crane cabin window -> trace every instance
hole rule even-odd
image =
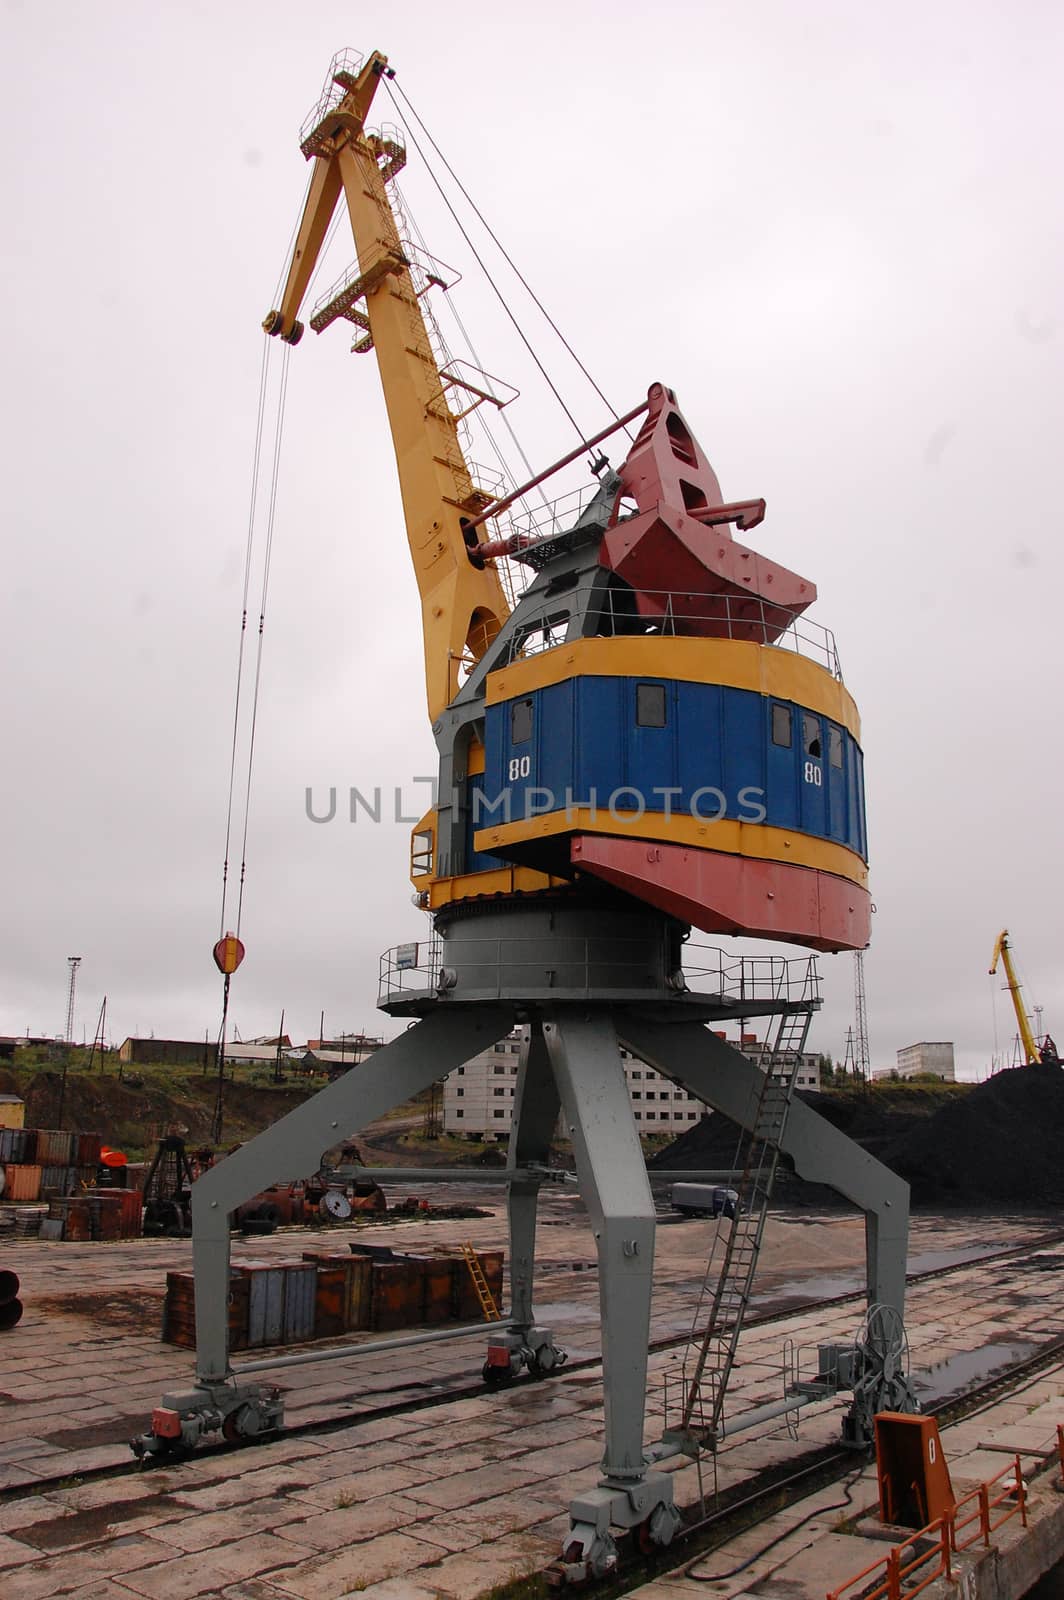
[[[773,703],[771,725],[772,743],[777,746],[790,749],[792,745],[792,720],[790,707],[779,703]]]
[[[636,687],[636,723],[639,727],[662,728],[666,726],[666,697],[664,684],[638,683]]]
[[[531,739],[533,723],[533,702],[531,698],[515,701],[511,708],[511,744],[517,744],[527,742]]]
[[[841,729],[829,724],[828,744],[829,748],[829,761],[831,766],[841,770],[843,766],[843,742]]]
[[[822,752],[821,733],[819,719],[808,713],[803,713],[802,721],[804,750],[806,754],[816,759],[820,759]]]

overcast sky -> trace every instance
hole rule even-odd
[[[324,0],[301,12],[276,0],[5,3],[2,72],[5,569],[0,638],[5,696],[0,821],[4,846],[0,1032],[62,1030],[69,953],[82,955],[75,1032],[91,1036],[106,993],[109,1032],[201,1037],[218,1026],[221,987],[209,955],[217,934],[237,638],[264,316],[305,190],[298,131],[337,48],[385,49],[407,94],[614,404],[627,410],[656,378],[673,387],[729,498],[767,497],[757,548],[815,580],[864,724],[873,894],[878,907],[866,966],[873,1065],[915,1039],[954,1039],[962,1074],[979,1077],[1016,1028],[986,969],[999,927],[1011,928],[1028,995],[1063,1043],[1059,471],[1064,326],[1060,164],[1064,13],[1048,0],[1017,4],[680,3],[405,4],[389,16]],[[242,932],[249,956],[233,985],[232,1019],[244,1037],[275,1030],[282,1005],[293,1034],[396,1028],[375,1010],[378,951],[426,930],[409,897],[406,824],[308,823],[304,790],[403,785],[432,769],[418,615],[378,374],[336,327],[293,351],[264,654]],[[508,415],[537,466],[571,448],[571,432],[530,371],[415,158],[402,188],[433,252],[465,274],[454,296],[485,365],[523,390]],[[811,1042],[840,1057],[852,1011],[852,958],[823,957],[826,1003]],[[530,318],[530,327],[587,429],[606,420],[600,404]],[[323,271],[337,274],[354,253],[345,239]]]

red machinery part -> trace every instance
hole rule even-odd
[[[681,846],[596,835],[575,835],[570,844],[573,865],[708,933],[790,940],[823,952],[866,948],[871,928],[871,900],[866,888],[823,870]]]
[[[735,541],[725,523],[734,521],[741,528],[755,527],[765,513],[763,500],[725,504],[715,472],[680,413],[673,392],[656,382],[650,389],[647,416],[619,473],[623,486],[613,513],[616,519],[624,499],[634,500],[639,514],[609,528],[600,547],[600,562],[632,586],[639,615],[656,618],[666,611],[673,631],[703,636],[739,638],[770,645],[816,598],[815,584]]]
[[[180,1413],[167,1407],[158,1407],[153,1410],[151,1420],[151,1431],[157,1438],[174,1439],[180,1439],[182,1430]]]

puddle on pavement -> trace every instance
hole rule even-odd
[[[1038,1348],[1034,1342],[1026,1340],[991,1342],[977,1350],[960,1353],[921,1371],[911,1373],[912,1386],[922,1401],[938,1401],[965,1389],[1007,1368],[1011,1365],[1030,1356]]]

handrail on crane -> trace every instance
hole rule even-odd
[[[991,976],[995,975],[1000,960],[1004,968],[1017,1019],[1020,1037],[1025,1057],[1025,1064],[1041,1063],[1043,1056],[1034,1038],[1021,996],[1021,986],[1012,961],[1007,929],[1003,929],[998,935],[989,972]]]

